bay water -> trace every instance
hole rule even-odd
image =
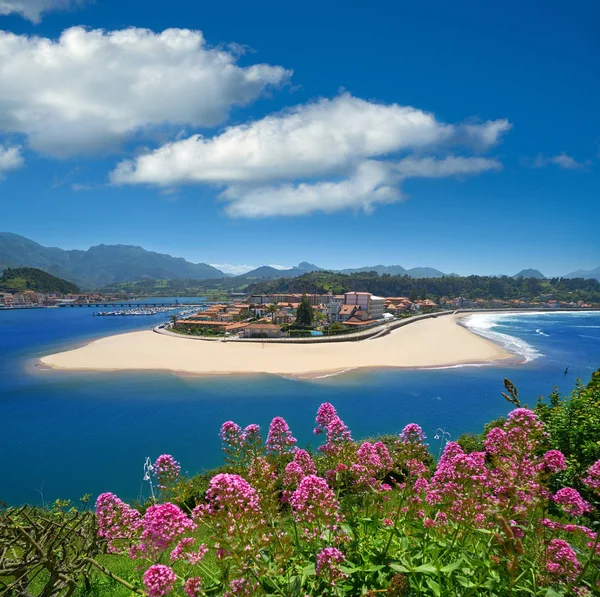
[[[270,419],[279,414],[288,421],[301,446],[317,447],[319,438],[312,435],[316,410],[323,401],[332,402],[356,438],[399,432],[409,421],[422,425],[434,454],[442,445],[435,435],[456,438],[463,432],[479,432],[487,421],[507,413],[511,407],[501,396],[504,377],[517,384],[522,402],[533,405],[539,395],[548,395],[556,385],[564,393],[571,391],[577,377],[586,383],[600,364],[600,312],[575,313],[475,314],[465,320],[468,328],[501,344],[518,355],[518,363],[411,370],[370,369],[310,380],[289,379],[267,375],[202,377],[159,372],[70,372],[45,370],[37,362],[41,356],[80,345],[102,336],[150,328],[167,319],[165,314],[136,317],[93,317],[93,307],[0,311],[0,499],[10,504],[47,504],[60,497],[75,501],[84,494],[111,491],[129,501],[149,494],[143,479],[143,459],[169,453],[181,462],[183,471],[193,474],[221,464],[219,429],[223,421],[231,419],[243,426],[258,422],[266,433]]]

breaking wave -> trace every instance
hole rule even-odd
[[[491,313],[489,314],[474,314],[469,316],[462,320],[462,324],[471,331],[498,344],[511,353],[523,357],[525,363],[535,360],[543,355],[526,341],[519,337],[496,331],[492,329],[505,320],[515,315],[512,313]]]

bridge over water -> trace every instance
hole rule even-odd
[[[87,307],[118,307],[122,308],[145,307],[154,307],[179,308],[202,307],[220,304],[224,304],[221,302],[183,303],[185,302],[169,303],[132,302],[91,302],[89,303],[63,303],[58,305],[59,307],[64,308]]]

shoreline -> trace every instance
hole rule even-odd
[[[83,371],[107,372],[112,371],[167,371],[178,374],[209,376],[263,374],[309,379],[324,378],[362,369],[386,368],[405,369],[428,369],[445,367],[487,365],[499,362],[518,361],[518,357],[492,341],[473,332],[457,322],[471,313],[463,313],[416,321],[409,325],[400,327],[381,337],[357,342],[310,344],[288,344],[217,342],[181,342],[179,338],[156,334],[151,330],[114,335],[99,339],[78,348],[39,358],[40,370]]]

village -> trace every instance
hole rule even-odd
[[[564,303],[551,299],[544,302],[533,302],[522,300],[509,301],[442,297],[438,302],[428,298],[412,301],[407,297],[380,297],[367,292],[348,292],[342,295],[326,294],[254,294],[222,304],[214,304],[205,309],[184,318],[172,316],[172,330],[186,335],[207,336],[228,336],[235,335],[245,338],[269,338],[315,336],[345,334],[365,330],[394,320],[420,314],[459,309],[569,309],[588,308],[593,306],[582,302]]]

